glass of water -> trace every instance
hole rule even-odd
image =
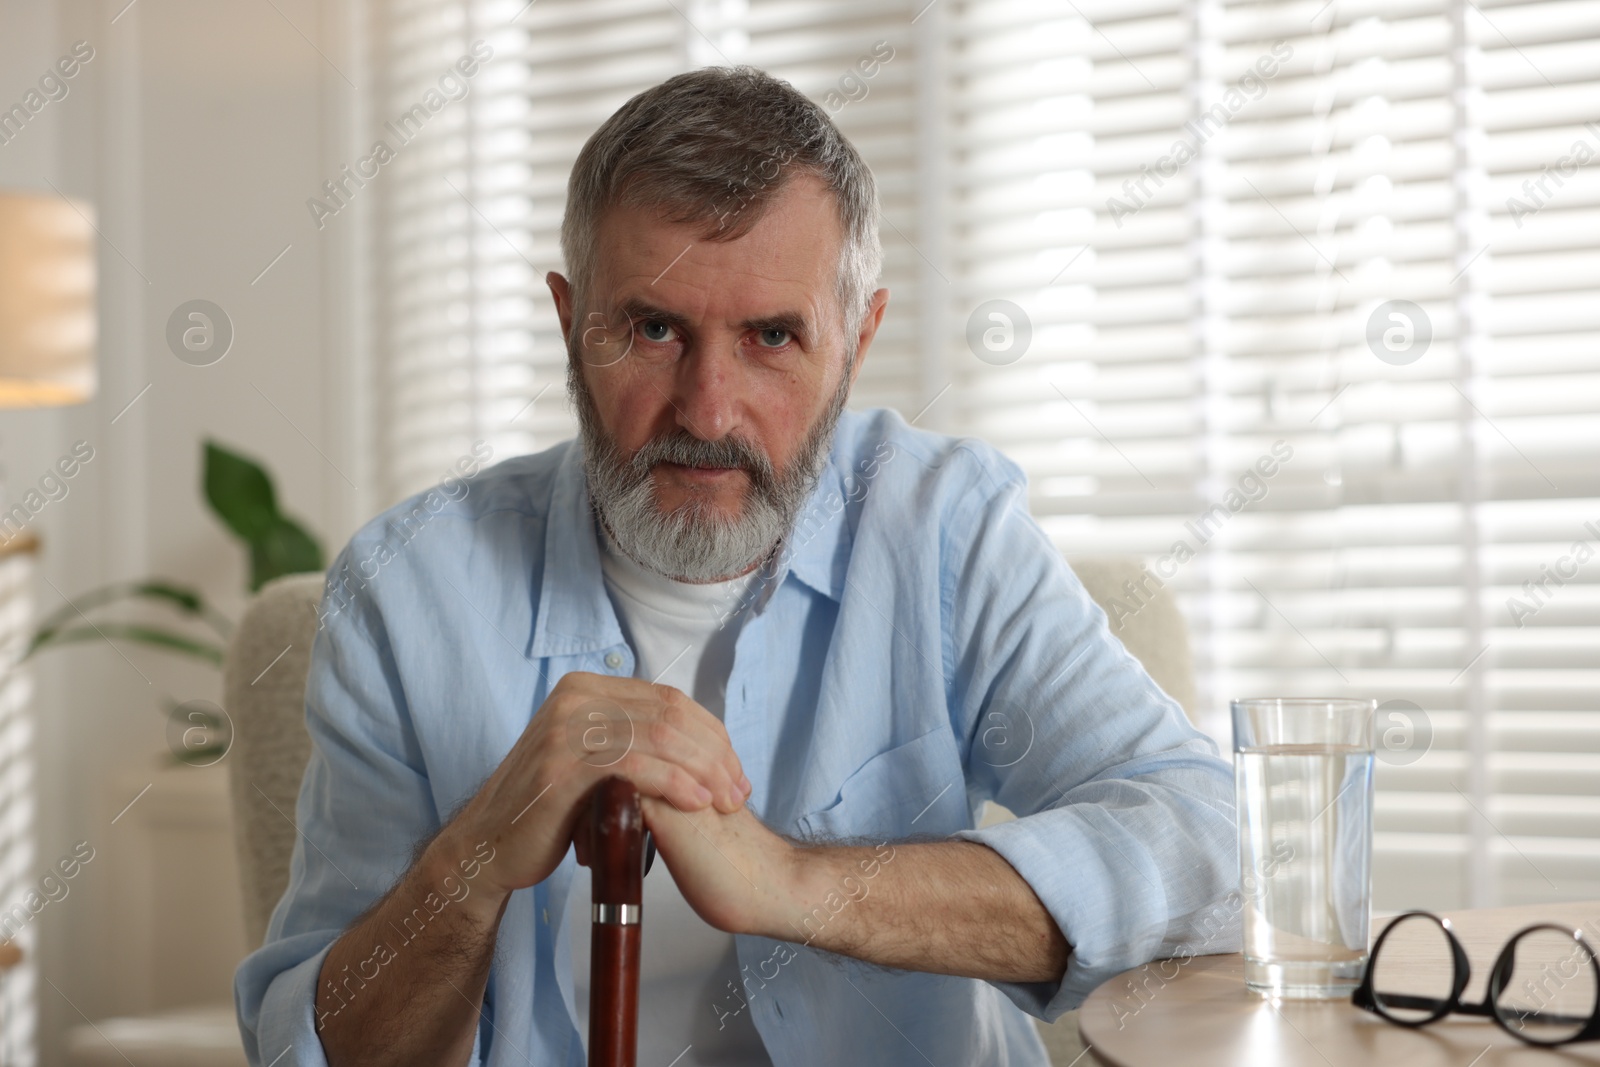
[[[1232,702],[1246,985],[1262,995],[1284,998],[1347,998],[1359,983],[1366,962],[1369,931],[1375,700],[1336,698],[1256,698]]]

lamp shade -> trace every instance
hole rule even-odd
[[[81,402],[93,396],[96,384],[96,246],[89,205],[69,201],[60,196],[0,191],[0,407],[56,406]]]

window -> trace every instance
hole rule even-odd
[[[1138,554],[1179,596],[1195,637],[1202,724],[1224,743],[1232,695],[1354,693],[1383,701],[1375,886],[1378,907],[1484,905],[1600,895],[1600,303],[1600,186],[1588,164],[1600,150],[1600,3],[1306,0],[934,0],[538,0],[415,2],[371,9],[370,64],[392,118],[405,114],[480,37],[493,49],[464,99],[448,102],[386,168],[369,254],[381,437],[374,444],[387,500],[432,483],[480,437],[502,457],[569,437],[562,346],[541,275],[561,267],[557,239],[567,170],[587,134],[628,96],[678,71],[709,63],[750,62],[787,79],[829,109],[880,181],[890,311],[852,402],[891,405],[922,426],[987,438],[1030,472],[1033,511],[1068,555]]]
[[[0,651],[8,668],[0,678],[0,858],[0,941],[13,941],[23,954],[11,970],[0,968],[0,1064],[32,1064],[37,1033],[38,933],[26,902],[30,894],[37,896],[40,878],[32,830],[35,821],[34,720],[29,708],[33,693],[31,669],[16,669],[36,622],[31,590],[34,581],[32,555],[37,545],[24,540],[0,555]]]

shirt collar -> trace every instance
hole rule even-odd
[[[845,575],[853,542],[853,528],[844,520],[849,503],[839,452],[840,435],[836,432],[833,448],[813,490],[798,512],[780,557],[787,560],[788,571],[801,583],[837,602],[842,599]]]
[[[604,585],[599,542],[583,470],[581,442],[570,441],[556,469],[545,529],[543,570],[527,655],[532,658],[593,652],[625,643],[624,638]],[[838,452],[840,435],[836,432],[832,450],[813,490],[799,511],[778,560],[800,583],[836,601],[841,600],[853,534],[844,517],[849,501]]]
[[[593,652],[624,643],[623,635],[603,583],[598,541],[583,470],[581,445],[575,439],[568,443],[557,467],[545,525],[543,569],[528,654],[532,658]]]

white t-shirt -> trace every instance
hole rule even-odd
[[[659,855],[643,885],[638,1063],[667,1067],[770,1067],[771,1061],[747,1010],[732,1015],[727,1008],[743,994],[733,936],[709,926],[691,909]],[[636,661],[635,676],[679,688],[720,718],[741,615],[736,610],[756,573],[722,583],[684,584],[649,571],[621,553],[603,527],[601,561],[606,587]],[[572,887],[568,914],[573,946],[573,974],[579,1026],[587,1050],[591,888],[588,868],[580,866]]]

